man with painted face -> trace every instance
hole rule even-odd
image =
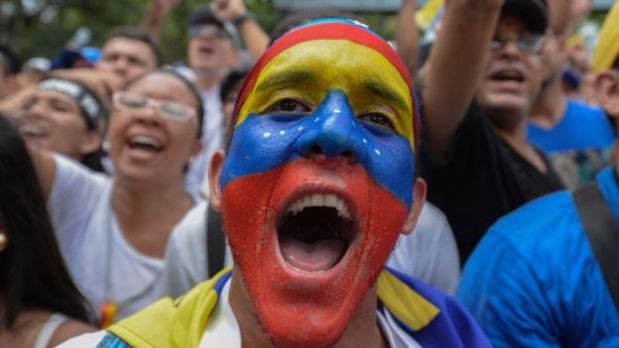
[[[99,347],[148,346],[210,347],[214,346],[345,347],[487,347],[489,343],[469,316],[457,303],[438,291],[383,267],[401,231],[411,231],[424,201],[425,183],[415,177],[414,160],[418,137],[416,108],[407,71],[397,54],[388,43],[359,23],[347,20],[330,19],[311,22],[285,34],[268,49],[249,74],[236,105],[226,155],[220,151],[213,158],[209,172],[212,189],[210,203],[221,211],[235,264],[233,272],[226,270],[211,280],[199,285],[179,300],[163,299],[146,310],[111,327],[107,332],[78,338],[65,346],[90,346],[102,340]]]

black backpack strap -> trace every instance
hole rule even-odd
[[[222,219],[220,214],[214,210],[209,206],[207,212],[206,236],[208,263],[208,277],[209,279],[215,276],[224,266],[225,248],[225,237],[222,226]]]
[[[573,196],[585,231],[604,276],[608,288],[610,292],[616,307],[619,311],[619,225],[611,209],[603,197],[599,189],[597,182],[593,182],[574,191]]]

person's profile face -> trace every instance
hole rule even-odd
[[[502,110],[513,110],[526,111],[532,104],[540,90],[545,71],[541,56],[541,51],[544,41],[543,37],[531,33],[523,21],[519,17],[509,14],[504,14],[500,17],[477,94],[477,100],[483,110],[495,109]]]
[[[240,269],[245,287],[267,332],[282,346],[303,342],[311,346],[329,346],[337,341],[392,250],[412,203],[414,164],[413,102],[410,88],[400,70],[378,50],[347,40],[313,40],[292,45],[265,65],[240,101],[239,115],[234,121],[232,139],[220,178],[221,206],[226,231],[236,263]],[[296,335],[300,328],[305,332],[303,338]]]
[[[82,150],[84,142],[89,131],[85,120],[81,113],[80,107],[75,100],[57,91],[38,90],[26,102],[22,109],[19,124],[19,130],[27,141],[49,151],[60,153],[80,161],[83,154]]]

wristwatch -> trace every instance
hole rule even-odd
[[[255,18],[254,14],[249,11],[246,11],[246,12],[239,16],[233,19],[232,22],[234,25],[238,27],[248,20],[255,20]]]

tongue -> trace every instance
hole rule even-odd
[[[280,240],[280,246],[281,252],[285,260],[291,265],[300,270],[311,272],[325,271],[333,267],[339,260],[345,248],[344,243],[340,240],[333,238],[320,240],[311,244],[289,237],[282,237]]]

